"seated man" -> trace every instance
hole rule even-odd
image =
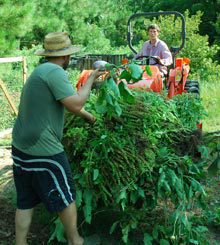
[[[162,74],[167,75],[167,66],[171,65],[173,62],[172,55],[168,48],[167,44],[163,41],[158,38],[160,29],[159,28],[156,24],[151,24],[147,29],[149,37],[149,40],[144,43],[142,48],[140,52],[133,58],[137,59],[143,56],[153,56],[159,60],[156,63],[155,59],[151,58],[149,62],[150,65],[157,65]]]

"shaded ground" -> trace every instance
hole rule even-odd
[[[15,197],[16,199],[14,184],[12,177],[12,160],[10,156],[11,152],[10,147],[4,148],[6,147],[1,147],[0,150],[0,245],[10,245],[14,244],[14,225],[15,203]],[[33,222],[30,233],[28,237],[30,244],[42,244],[46,244],[48,238],[49,230],[48,226],[42,225],[38,222]],[[41,212],[40,208],[36,210],[35,216],[40,216]]]
[[[14,222],[15,202],[15,198],[16,198],[14,185],[12,177],[12,168],[11,151],[10,147],[0,147],[0,245],[10,245],[14,244]],[[101,219],[97,219],[95,223],[87,227],[85,225],[80,232],[86,237],[87,235],[85,245],[117,245],[122,244],[118,241],[117,237],[113,237],[109,235],[106,228],[108,219],[104,217]],[[40,205],[35,211],[33,222],[28,236],[28,240],[30,245],[42,245],[47,244],[49,237],[50,232],[48,223],[52,217],[46,212],[44,212],[44,208]],[[215,178],[214,183],[210,181],[210,186],[207,186],[207,189],[210,195],[208,202],[210,209],[218,204],[220,209],[220,178]],[[208,244],[215,245],[220,244],[220,233],[219,226],[213,226],[209,228],[209,236],[207,239],[211,242]],[[134,245],[143,244],[137,237],[132,240],[135,242],[129,243]],[[53,245],[62,244],[62,243],[54,242]],[[105,223],[102,223],[104,219]]]
[[[0,218],[1,216],[0,223],[0,245],[10,245],[14,244],[15,233],[14,230],[14,213],[15,209],[13,205],[5,200],[4,198],[0,197]],[[34,245],[47,244],[49,231],[49,228],[44,226],[37,222],[33,222],[30,233],[29,232],[28,238],[29,244]]]
[[[14,220],[16,197],[14,184],[12,176],[12,166],[11,151],[10,147],[0,147],[0,245],[10,245],[14,244],[15,234],[14,224]],[[49,221],[53,218],[49,213],[45,212],[44,207],[40,205],[35,210],[33,221],[28,237],[28,241],[30,245],[42,245],[46,244],[49,239],[50,234]],[[104,229],[105,225],[97,223],[89,234],[83,233],[88,236],[85,237],[85,245],[101,245],[99,244],[108,245],[112,245],[119,244],[115,239],[110,237],[108,234],[104,234]],[[96,234],[97,226],[102,227],[103,231],[102,237]],[[53,242],[52,245],[65,244],[63,243]]]

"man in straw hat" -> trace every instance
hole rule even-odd
[[[92,72],[84,86],[82,86],[77,93],[67,78],[65,70],[69,64],[70,56],[77,49],[72,45],[67,32],[57,32],[46,35],[44,42],[44,49],[36,52],[36,55],[45,56],[48,62],[38,65],[28,79],[23,89],[19,107],[19,113],[13,129],[12,156],[14,162],[13,167],[14,178],[17,194],[17,208],[15,217],[16,239],[16,245],[27,245],[27,235],[31,222],[34,207],[42,201],[49,212],[57,212],[64,226],[69,245],[83,245],[83,239],[79,235],[77,229],[77,214],[75,202],[75,192],[70,167],[61,142],[64,119],[64,108],[75,114],[76,114],[93,123],[95,118],[88,112],[82,109],[90,93],[92,85],[102,73],[97,69]]]

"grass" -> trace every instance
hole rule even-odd
[[[0,95],[0,105],[1,103],[0,112],[0,131],[4,131],[2,130],[10,128],[13,126],[15,119],[15,117],[12,110],[11,109],[9,104],[5,97],[1,96],[1,92]]]
[[[19,102],[20,97],[20,93],[23,86],[22,77],[22,68],[21,64],[15,63],[16,64],[8,63],[2,64],[0,64],[0,79],[2,80],[7,91],[13,104],[17,107]],[[3,129],[11,128],[13,125],[15,120],[15,116],[14,112],[10,106],[9,102],[7,99],[0,86],[0,131],[5,130]]]
[[[11,144],[11,137],[7,139],[0,139],[0,148],[1,146],[4,147],[12,145]]]
[[[208,132],[213,131],[219,131],[220,129],[220,84],[220,80],[214,80],[214,81],[206,83],[205,81],[202,81],[201,86],[201,97],[203,101],[206,111],[207,109],[208,116],[204,119],[203,126],[204,131]]]

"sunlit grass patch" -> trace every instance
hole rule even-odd
[[[203,100],[203,102],[208,114],[208,116],[204,119],[203,126],[204,131],[216,131],[220,130],[220,79],[210,82],[202,81],[201,86],[201,97]]]

